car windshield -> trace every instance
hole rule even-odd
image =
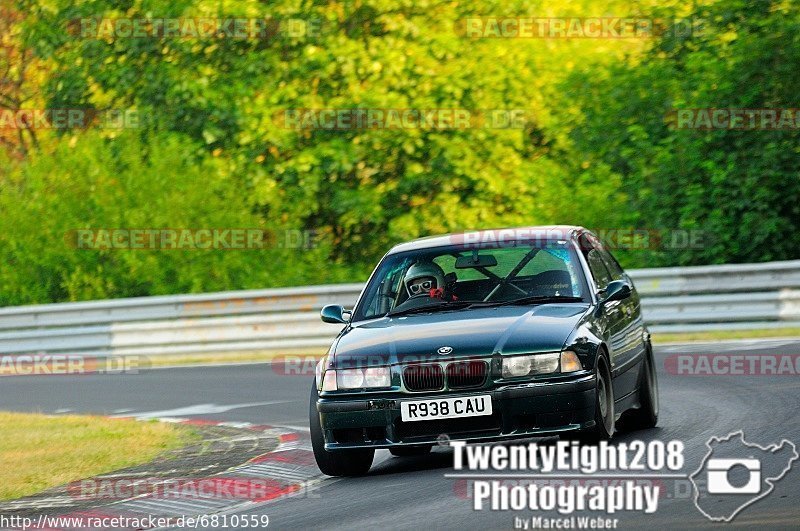
[[[395,315],[432,311],[454,311],[471,307],[559,301],[568,302],[588,301],[588,292],[576,252],[567,240],[505,242],[502,247],[453,245],[415,250],[390,254],[379,264],[354,312],[353,321]]]

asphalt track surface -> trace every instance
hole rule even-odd
[[[124,375],[0,377],[0,409],[52,413],[86,413],[127,416],[175,417],[274,424],[307,430],[308,397],[312,376],[285,375],[268,364],[215,367],[169,368]],[[378,451],[369,475],[359,478],[325,478],[308,494],[269,502],[249,508],[246,514],[268,514],[271,528],[316,529],[510,529],[515,516],[531,517],[531,511],[474,511],[464,481],[443,477],[452,471],[452,450],[438,447],[429,456],[409,458],[392,457],[387,451]],[[786,339],[656,347],[655,355],[659,374],[661,409],[658,429],[618,434],[614,441],[679,439],[685,443],[686,474],[694,472],[707,453],[706,440],[742,429],[748,442],[766,445],[787,439],[800,446],[800,375],[723,376],[719,375],[690,376],[667,373],[664,361],[681,353],[774,354],[800,355],[800,340]],[[800,526],[800,460],[766,497],[746,508],[729,524],[711,523],[697,510],[683,480],[664,480],[664,491],[655,514],[615,513],[620,529],[663,528],[669,529],[762,527],[796,529]],[[556,511],[535,516],[559,517]]]

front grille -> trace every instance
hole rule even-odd
[[[422,364],[420,365],[411,365],[406,367],[403,372],[403,376],[406,388],[411,391],[433,391],[442,389],[444,386],[444,375],[441,366],[437,364]]]
[[[468,361],[466,362],[458,362],[452,363],[447,366],[447,379],[448,385],[451,389],[475,387],[482,385],[486,379],[487,371],[487,364],[483,361]]]

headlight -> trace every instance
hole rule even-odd
[[[513,356],[502,359],[502,374],[503,378],[508,378],[519,377],[536,374],[544,374],[554,372],[558,370],[560,362],[560,353],[547,353],[543,354],[539,354],[520,356]]]
[[[390,387],[391,383],[390,371],[388,367],[373,367],[365,370],[364,373],[365,387],[370,388]]]
[[[532,356],[515,356],[508,358],[504,358],[502,365],[502,376],[505,378],[525,376],[530,373],[531,361]]]
[[[340,389],[354,389],[363,387],[364,379],[363,369],[344,369],[337,371],[337,384]]]
[[[323,384],[323,390],[387,388],[391,386],[391,376],[389,367],[381,366],[379,367],[372,367],[365,369],[352,369],[328,370],[325,374],[325,383],[330,377],[334,383],[331,389],[326,389]]]
[[[531,375],[553,373],[559,371],[562,373],[567,373],[581,370],[582,366],[578,357],[574,351],[564,351],[560,353],[551,353],[517,356],[511,356],[503,359],[502,364],[502,374],[503,378],[508,378],[521,377]]]

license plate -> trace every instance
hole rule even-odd
[[[405,422],[480,416],[492,415],[492,405],[491,394],[467,397],[449,398],[401,402],[401,419]]]

